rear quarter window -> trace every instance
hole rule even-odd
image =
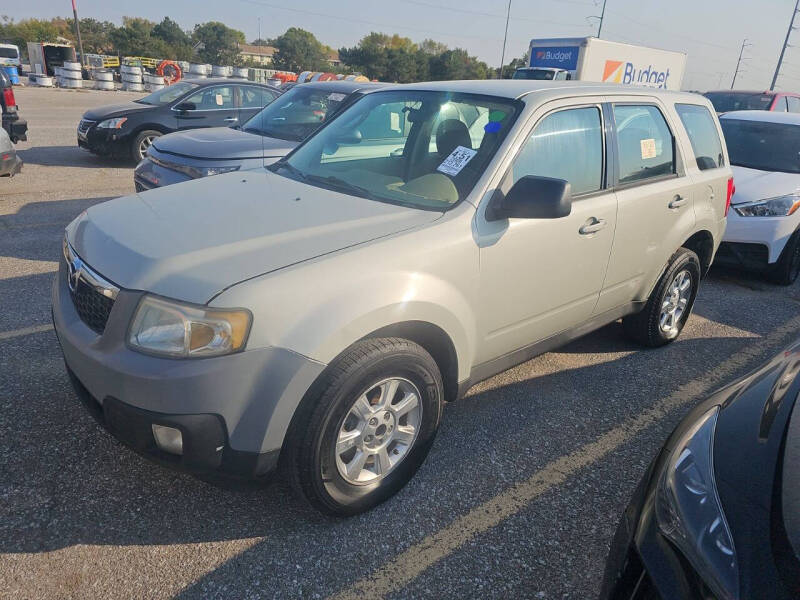
[[[676,104],[675,107],[677,112],[689,138],[698,168],[702,170],[712,169],[724,166],[724,155],[717,127],[709,110],[705,106],[688,104]]]
[[[675,157],[673,136],[663,116],[658,108],[652,105],[618,104],[613,109],[617,130],[617,142],[619,161],[619,184],[627,184],[640,182],[650,179],[675,174]]]

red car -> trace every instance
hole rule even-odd
[[[800,113],[800,94],[770,91],[721,90],[707,92],[703,95],[710,100],[718,114],[741,110],[759,110],[783,112]]]

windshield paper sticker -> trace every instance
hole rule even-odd
[[[338,102],[342,101],[345,97],[346,95],[343,93],[332,93],[328,95],[328,100],[329,100],[333,102]]]
[[[655,139],[650,138],[648,139],[643,139],[640,141],[641,151],[641,157],[643,160],[655,158],[657,155]]]
[[[457,146],[451,153],[437,168],[438,171],[451,176],[456,176],[477,153],[477,151],[461,146]]]

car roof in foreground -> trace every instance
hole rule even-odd
[[[390,84],[375,82],[362,82],[339,80],[334,81],[312,82],[298,84],[291,89],[304,88],[308,88],[319,89],[327,91],[339,91],[343,93],[351,93],[359,90],[370,91],[387,87]]]
[[[535,93],[550,97],[598,95],[653,95],[700,104],[705,104],[709,101],[697,93],[669,91],[645,87],[575,81],[546,81],[505,79],[503,80],[472,80],[429,82],[402,85],[397,88],[416,90],[468,93],[516,99]]]
[[[735,111],[727,112],[719,117],[721,121],[730,120],[742,120],[764,122],[791,125],[800,125],[800,113],[791,113],[770,111],[758,110],[745,110],[741,111]]]

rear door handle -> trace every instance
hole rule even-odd
[[[687,199],[677,194],[672,201],[668,205],[669,208],[672,209],[678,208],[686,203]]]
[[[603,219],[597,219],[593,217],[586,222],[579,230],[580,235],[587,235],[595,233],[603,229],[607,226],[607,221]]]
[[[223,120],[226,122],[238,122],[238,118],[234,117],[230,117]]]

